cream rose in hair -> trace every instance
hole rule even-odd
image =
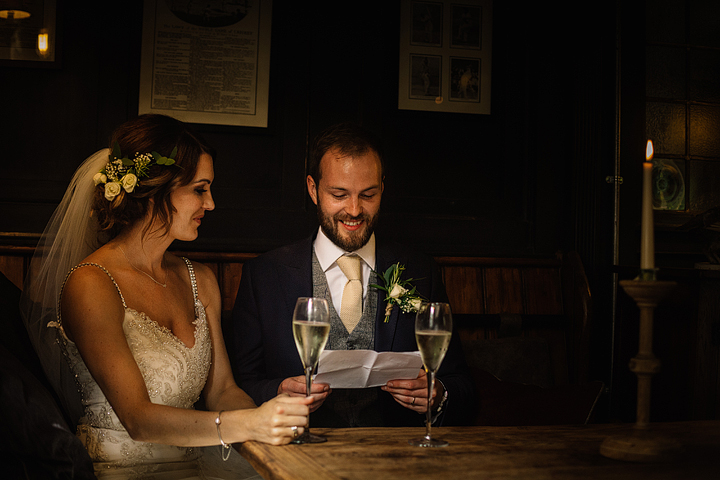
[[[112,201],[121,191],[122,188],[120,182],[110,182],[105,184],[105,197],[108,201]]]
[[[124,175],[122,179],[122,186],[127,193],[132,193],[137,183],[137,176],[131,173],[127,173],[129,174]]]
[[[107,176],[100,172],[98,173],[97,173],[93,176],[93,180],[96,186],[102,183],[106,183],[107,181]]]
[[[115,141],[112,151],[104,168],[93,176],[93,180],[96,186],[100,184],[105,184],[105,198],[111,202],[123,189],[128,193],[132,193],[139,182],[139,178],[149,177],[150,167],[156,165],[169,166],[175,164],[174,158],[177,153],[177,147],[175,147],[169,157],[163,156],[157,152],[145,153],[137,153],[131,158],[122,156],[119,144]]]

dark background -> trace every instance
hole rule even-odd
[[[352,120],[378,133],[385,143],[387,166],[382,216],[377,232],[440,256],[550,256],[559,251],[577,250],[583,261],[594,298],[593,376],[617,387],[614,396],[633,395],[633,379],[627,374],[627,361],[637,350],[636,309],[616,284],[619,279],[635,277],[639,260],[640,176],[647,138],[654,137],[657,154],[686,162],[686,211],[656,213],[657,262],[662,275],[685,283],[668,308],[658,312],[658,356],[671,365],[667,377],[658,376],[658,389],[673,397],[659,417],[717,416],[718,409],[700,412],[692,407],[690,379],[700,357],[718,373],[718,346],[709,338],[710,352],[696,353],[697,317],[703,310],[700,287],[715,291],[691,269],[704,258],[705,237],[686,226],[695,217],[719,204],[720,116],[720,8],[715,1],[685,0],[595,2],[590,7],[576,2],[495,1],[492,13],[492,114],[476,115],[397,110],[400,1],[308,2],[274,0],[273,4],[269,120],[268,128],[195,125],[218,150],[213,188],[217,209],[205,218],[199,240],[178,248],[203,251],[262,252],[305,236],[316,228],[313,205],[304,191],[307,142],[328,124]],[[106,146],[111,129],[137,114],[143,5],[141,1],[67,2],[59,2],[60,61],[55,69],[0,65],[0,219],[0,243],[33,245],[82,159]],[[609,417],[631,418],[633,401],[622,401],[626,407],[610,407]],[[606,177],[622,176],[619,188]],[[713,309],[708,329],[718,323]],[[662,311],[673,317],[664,322]]]

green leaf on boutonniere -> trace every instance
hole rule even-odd
[[[402,264],[397,263],[392,265],[381,275],[373,270],[373,273],[384,281],[384,285],[373,284],[369,285],[385,292],[386,292],[385,303],[386,301],[385,323],[389,322],[389,317],[392,311],[393,306],[396,305],[405,313],[412,313],[417,312],[420,304],[424,298],[417,293],[416,287],[410,284],[413,278],[402,280],[401,275],[405,268]]]

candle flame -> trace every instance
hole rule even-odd
[[[653,144],[651,140],[647,140],[646,153],[646,161],[648,161],[652,160],[654,153]]]

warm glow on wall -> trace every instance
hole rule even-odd
[[[30,17],[30,13],[26,11],[18,10],[0,10],[0,18],[12,20],[17,20],[26,18]]]

